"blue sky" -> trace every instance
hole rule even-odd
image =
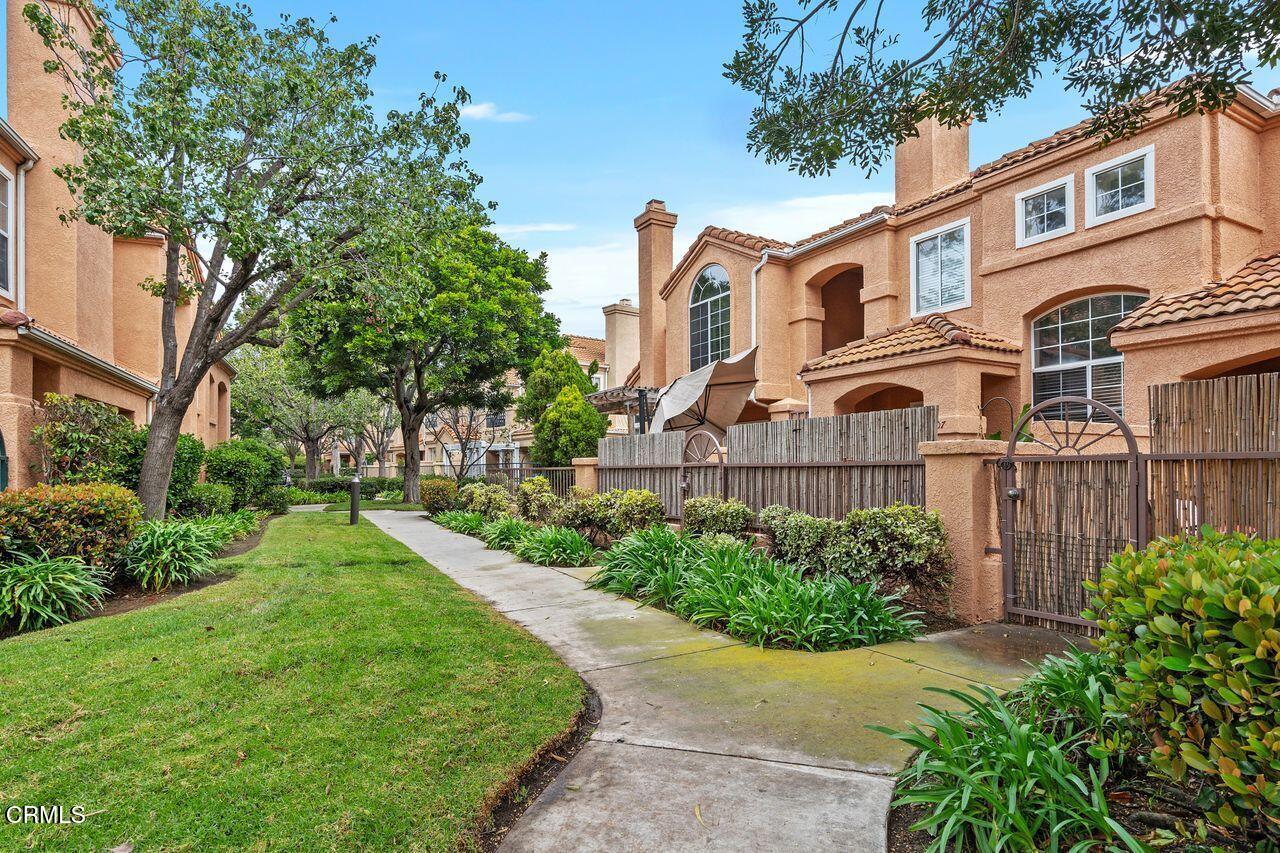
[[[470,92],[474,104],[466,124],[473,140],[468,159],[485,178],[482,195],[499,203],[493,218],[506,239],[531,251],[548,251],[552,289],[547,302],[567,332],[602,335],[601,305],[636,293],[635,236],[631,222],[648,198],[661,198],[678,214],[677,255],[707,223],[793,240],[891,199],[892,169],[887,166],[870,178],[849,166],[826,178],[806,179],[757,159],[746,150],[745,136],[752,100],[720,75],[741,37],[740,4],[734,0],[607,2],[380,0],[271,0],[253,3],[264,24],[280,13],[339,16],[334,36],[347,40],[374,33],[381,37],[374,83],[380,108],[410,105],[438,68]],[[1030,99],[1009,106],[999,118],[971,130],[971,158],[973,166],[1079,120],[1085,114],[1057,80],[1044,79]],[[916,2],[890,3],[895,25],[907,33],[918,19]],[[1271,71],[1255,82],[1264,91],[1280,84],[1280,72]]]

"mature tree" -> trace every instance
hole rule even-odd
[[[369,402],[367,393],[355,391],[333,398],[321,398],[312,393],[304,380],[304,368],[289,357],[286,350],[255,346],[238,350],[232,361],[237,371],[236,381],[232,385],[232,399],[240,398],[239,408],[262,413],[264,432],[286,442],[295,442],[302,449],[305,459],[305,474],[308,479],[319,476],[324,451],[330,447],[335,434],[362,415]]]
[[[900,34],[890,26],[891,6],[883,0],[793,0],[783,12],[774,0],[746,0],[744,44],[726,66],[726,77],[760,98],[748,136],[751,150],[807,175],[827,174],[843,159],[871,172],[885,161],[896,144],[915,134],[916,125],[929,116],[950,127],[970,119],[984,120],[1014,98],[1024,97],[1045,70],[1061,75],[1070,91],[1078,92],[1092,116],[1092,131],[1106,141],[1133,134],[1156,109],[1181,115],[1224,107],[1235,99],[1239,86],[1249,80],[1249,63],[1273,68],[1280,57],[1280,4],[1255,0],[1186,0],[1177,3],[1142,0],[931,0],[923,6],[921,26]]]
[[[386,467],[391,445],[399,423],[399,418],[396,406],[380,399],[376,417],[368,420],[362,430],[365,444],[377,463],[378,477],[386,477]]]
[[[479,463],[498,440],[509,436],[509,429],[505,423],[498,425],[498,419],[512,403],[512,396],[501,379],[486,384],[477,398],[481,403],[474,405],[445,407],[426,420],[425,424],[435,441],[442,446],[456,445],[459,458],[449,466],[460,484]]]
[[[342,421],[335,432],[336,444],[352,457],[353,465],[357,472],[364,463],[366,456],[366,450],[370,447],[368,430],[371,425],[380,425],[383,421],[383,417],[386,406],[379,397],[365,389],[355,389],[345,394],[340,398],[343,402],[341,417]]]
[[[609,419],[586,401],[580,389],[575,386],[565,386],[533,427],[535,439],[531,451],[531,458],[536,466],[568,466],[574,457],[593,456],[597,453],[597,441],[607,433]]]
[[[455,227],[434,220],[420,225],[408,217],[382,223],[375,239],[366,242],[361,270],[297,312],[292,319],[297,341],[305,341],[314,384],[328,393],[359,386],[384,395],[396,405],[405,455],[405,501],[419,501],[420,433],[425,418],[449,408],[488,408],[492,385],[509,369],[527,366],[539,351],[558,342],[557,321],[544,310],[541,295],[547,288],[545,258],[532,258],[473,223]]]
[[[211,0],[115,0],[101,7],[89,0],[68,0],[93,12],[99,24],[92,33],[74,32],[61,2],[46,0],[25,5],[26,18],[55,54],[46,66],[69,84],[63,135],[83,149],[83,159],[57,167],[76,199],[69,213],[121,237],[157,233],[165,240],[165,274],[147,285],[161,300],[162,365],[139,493],[149,516],[162,515],[179,427],[204,374],[218,361],[246,343],[277,344],[281,316],[308,299],[318,284],[344,272],[370,222],[388,219],[387,211],[409,203],[396,178],[410,171],[434,175],[466,196],[475,179],[453,153],[467,141],[458,124],[458,105],[467,98],[459,89],[442,98],[424,95],[416,109],[378,120],[369,105],[372,39],[343,47],[331,43],[324,22],[284,16],[276,27],[259,29],[247,5],[229,5]],[[177,307],[194,302],[192,326],[181,349]]]
[[[548,350],[540,354],[533,362],[524,381],[524,391],[516,403],[515,417],[523,423],[534,424],[555,400],[563,388],[571,386],[578,388],[584,396],[596,391],[591,379],[598,369],[598,365],[594,360],[585,372],[577,359],[569,350],[561,348]]]

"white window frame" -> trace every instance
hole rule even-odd
[[[1075,228],[1074,211],[1074,182],[1075,174],[1072,173],[1014,195],[1014,220],[1016,225],[1015,244],[1018,249],[1044,242],[1074,232]],[[1050,191],[1065,186],[1065,206],[1066,218],[1064,227],[1029,237],[1025,236],[1025,200]]]
[[[728,271],[720,262],[713,261],[702,266],[692,280],[689,294],[687,311],[688,323],[686,336],[689,354],[687,361],[691,370],[701,369],[705,364],[693,369],[693,320],[692,311],[696,306],[708,304],[708,328],[707,333],[708,365],[719,359],[710,358],[711,327],[710,316],[710,303],[723,297],[729,299],[729,316],[727,322],[728,342],[725,358],[732,354],[732,313],[733,309],[732,284]],[[694,290],[698,280],[706,270],[713,266],[717,266],[724,272],[726,280],[726,292],[694,302]]]
[[[17,215],[14,204],[15,198],[15,180],[13,175],[6,169],[0,166],[0,174],[7,180],[7,196],[6,200],[7,220],[4,224],[4,231],[8,238],[8,256],[7,260],[8,280],[0,280],[0,292],[12,297],[15,292],[17,243],[15,232],[15,225],[17,221]]]
[[[910,301],[912,317],[921,317],[943,312],[971,307],[972,303],[971,238],[970,217],[966,217],[913,236],[909,245]],[[954,303],[944,304],[925,310],[917,310],[917,244],[938,235],[962,227],[964,232],[964,298]]]
[[[1034,375],[1061,372],[1084,367],[1086,382],[1086,397],[1093,399],[1093,366],[1104,365],[1124,362],[1124,353],[1118,353],[1117,355],[1064,364],[1036,366],[1037,349],[1035,343],[1035,324],[1051,313],[1073,303],[1089,299],[1111,296],[1128,296],[1141,295],[1144,301],[1152,297],[1130,291],[1107,291],[1076,297],[1057,304],[1031,320],[1029,336],[1030,348],[1030,363],[1033,375],[1032,386],[1032,399],[1035,393]],[[1121,387],[1122,403],[1117,409],[1117,414],[1124,415],[1123,397],[1125,376],[1122,371]],[[1120,315],[1122,320],[1128,315]]]
[[[1084,171],[1085,191],[1085,227],[1090,228],[1134,215],[1153,209],[1155,205],[1155,145],[1147,145],[1088,168]],[[1140,158],[1144,160],[1144,201],[1140,204],[1110,213],[1101,215],[1096,214],[1096,183],[1095,176],[1100,172],[1108,170]]]

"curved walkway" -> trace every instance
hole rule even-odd
[[[601,723],[587,744],[530,807],[503,842],[504,851],[679,849],[768,850],[883,850],[893,774],[910,758],[904,744],[866,729],[871,724],[899,726],[917,717],[916,703],[946,704],[923,688],[985,683],[1004,689],[1016,684],[1030,661],[1063,647],[1063,639],[1050,632],[999,624],[936,634],[921,640],[821,654],[755,648],[715,632],[698,629],[673,615],[584,588],[592,569],[551,569],[525,563],[504,551],[490,551],[474,538],[448,532],[415,513],[370,510],[365,517],[552,647],[598,691],[603,707]]]

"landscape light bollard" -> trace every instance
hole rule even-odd
[[[359,518],[359,508],[361,492],[359,475],[357,474],[352,479],[350,483],[350,525],[357,525]]]

